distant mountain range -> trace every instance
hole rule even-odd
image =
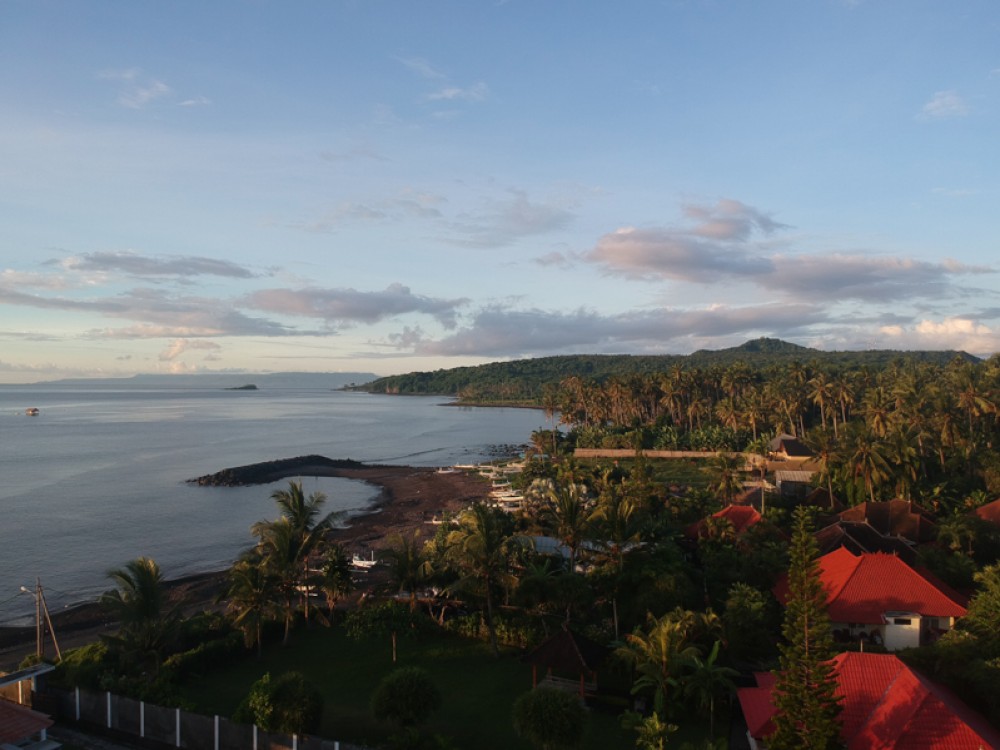
[[[117,386],[201,388],[238,388],[252,384],[261,389],[311,389],[330,390],[369,382],[377,378],[376,374],[368,372],[332,372],[328,373],[286,372],[282,373],[238,373],[156,374],[139,374],[128,378],[65,379],[35,384],[37,385],[81,386],[92,387]]]

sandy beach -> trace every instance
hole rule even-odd
[[[426,522],[438,514],[459,511],[475,500],[488,497],[490,484],[477,474],[462,471],[440,472],[435,469],[400,466],[365,466],[342,468],[320,465],[297,465],[270,476],[269,480],[307,476],[331,476],[363,481],[379,487],[381,491],[370,512],[353,518],[343,527],[332,532],[331,537],[344,546],[348,553],[367,555],[384,547],[388,538],[394,534],[416,532],[426,537],[432,535],[436,527]],[[115,631],[115,623],[108,621],[95,601],[52,615],[53,626],[60,648],[64,651],[95,641],[102,633]],[[177,601],[183,601],[185,612],[192,613],[219,606],[215,601],[224,589],[225,572],[211,572],[168,582],[170,594]],[[35,651],[35,627],[0,628],[0,671],[13,670],[23,658]],[[51,638],[46,635],[45,652],[49,659],[55,658]]]

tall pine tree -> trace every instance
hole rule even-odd
[[[827,608],[827,596],[819,577],[817,544],[811,532],[811,519],[805,507],[795,509],[793,537],[791,541],[787,599],[783,631],[785,642],[780,645],[780,669],[777,673],[773,695],[777,712],[773,718],[776,729],[767,746],[773,750],[826,750],[839,747],[840,707],[835,692],[836,686],[834,668],[830,660],[834,654],[832,635]]]

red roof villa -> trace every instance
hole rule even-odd
[[[819,558],[820,578],[828,593],[828,610],[835,636],[841,641],[870,639],[891,651],[923,644],[934,640],[954,625],[954,620],[966,613],[966,599],[939,582],[934,582],[895,556],[880,553],[855,555],[843,547]],[[781,579],[773,592],[783,603],[787,596],[787,579]]]
[[[833,661],[836,669],[837,691],[842,706],[840,738],[848,750],[1000,750],[1000,733],[943,687],[920,676],[892,654],[854,653],[839,654]],[[738,698],[747,722],[750,746],[755,750],[766,747],[767,738],[774,732],[773,720],[775,709],[771,700],[775,677],[769,673],[757,674],[758,687],[738,689]]]

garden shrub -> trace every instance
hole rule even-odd
[[[206,641],[186,651],[172,655],[164,663],[164,669],[176,679],[181,680],[193,675],[204,674],[207,669],[231,663],[237,657],[242,657],[245,652],[243,637],[238,631],[230,631],[225,636]]]
[[[430,678],[426,670],[418,667],[405,667],[393,671],[380,681],[371,698],[371,709],[375,718],[380,721],[390,721],[401,727],[413,727],[425,723],[429,716],[441,706],[442,699],[440,691]]]
[[[545,750],[571,750],[580,746],[584,733],[587,711],[576,694],[557,689],[540,687],[523,694],[515,701],[513,709],[513,721],[515,732],[536,747]]]
[[[305,678],[300,672],[290,671],[273,681],[269,672],[252,685],[246,697],[233,715],[233,720],[241,723],[254,724],[266,731],[293,734],[313,733],[319,729],[322,717],[323,699],[319,689]]]

